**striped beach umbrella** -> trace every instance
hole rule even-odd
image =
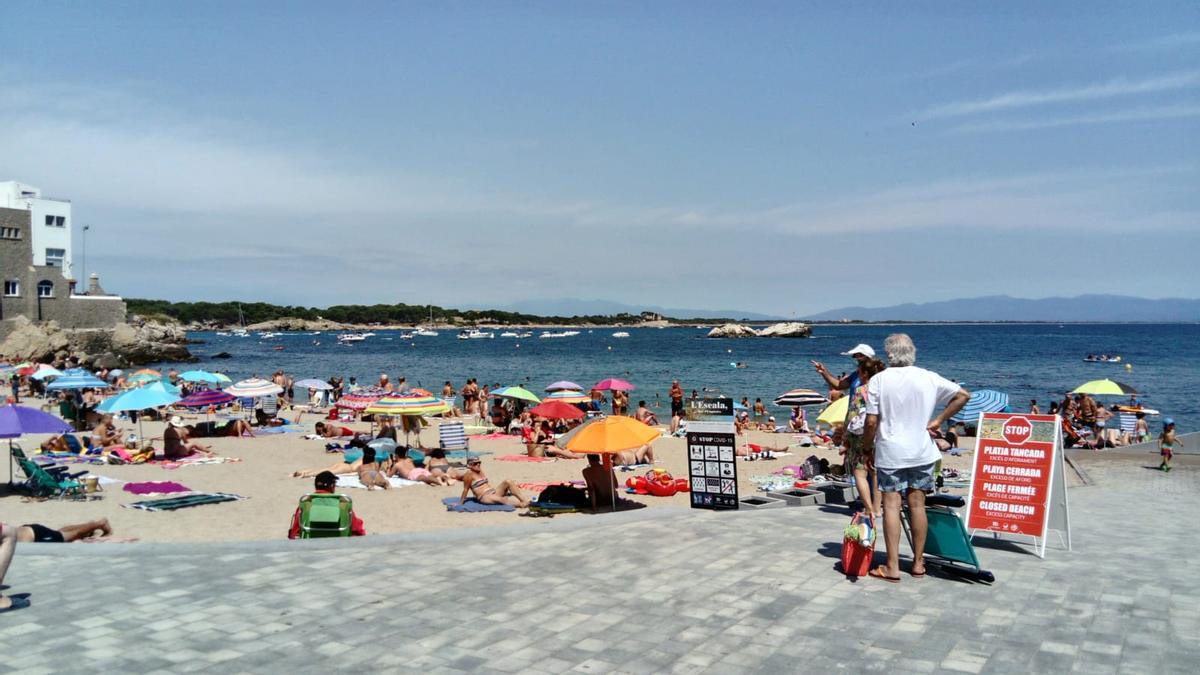
[[[950,419],[956,422],[975,422],[981,413],[1004,411],[1009,405],[1009,394],[992,390],[983,389],[972,392],[968,401],[961,410]]]
[[[798,406],[821,405],[829,403],[828,398],[823,394],[811,389],[797,388],[784,393],[777,397],[774,401],[776,405],[789,407]]]
[[[324,381],[314,378],[309,378],[296,381],[293,386],[300,389],[309,389],[321,391],[332,390],[333,386]]]
[[[557,381],[547,386],[544,391],[548,392],[565,391],[581,391],[582,387],[574,382],[566,381]]]
[[[238,398],[254,398],[282,393],[283,388],[273,382],[259,378],[251,378],[246,380],[240,381],[224,390],[231,395]]]
[[[580,391],[564,390],[553,392],[544,397],[543,401],[550,401],[552,400],[570,404],[585,403],[589,402],[591,399],[589,394]]]
[[[46,387],[49,390],[66,390],[100,388],[106,388],[110,385],[84,369],[76,368],[67,371]]]
[[[371,414],[395,416],[418,415],[434,415],[449,412],[450,408],[444,400],[431,396],[412,393],[405,393],[386,396],[375,401],[364,409],[365,413]]]
[[[390,393],[385,390],[373,387],[363,387],[365,388],[356,389],[344,395],[335,402],[336,407],[360,411],[364,410],[373,403],[377,401]]]
[[[177,402],[177,405],[196,408],[220,405],[233,401],[237,398],[226,391],[215,389],[203,389],[193,393]]]

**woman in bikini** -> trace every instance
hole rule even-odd
[[[367,447],[363,450],[363,454],[357,473],[360,481],[368,491],[376,488],[390,489],[391,485],[385,472],[376,460],[374,448]]]
[[[452,485],[451,479],[443,472],[434,473],[430,468],[416,467],[414,461],[408,457],[408,447],[400,446],[394,450],[392,459],[386,470],[387,476],[398,476],[406,480],[419,481],[429,485],[446,486]]]
[[[495,486],[489,485],[489,479],[483,472],[480,458],[472,457],[467,460],[467,469],[460,479],[464,485],[462,494],[460,498],[460,504],[464,503],[471,494],[482,504],[507,504],[519,507],[528,507],[529,501],[516,484],[509,480],[505,480]]]
[[[433,475],[443,475],[447,477],[452,481],[459,480],[466,469],[459,467],[452,466],[446,458],[445,449],[430,449],[425,464]]]

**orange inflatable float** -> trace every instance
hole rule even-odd
[[[682,478],[677,479],[664,469],[656,468],[648,471],[644,476],[629,478],[626,482],[626,486],[638,494],[648,494],[656,496],[671,496],[679,492],[689,492],[688,479]]]

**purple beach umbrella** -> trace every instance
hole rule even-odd
[[[71,427],[59,417],[31,408],[13,405],[0,407],[0,438],[8,438],[10,451],[9,472],[9,484],[13,483],[11,443],[11,439],[19,437],[27,433],[65,433],[71,431]]]
[[[224,391],[211,389],[199,390],[177,401],[176,405],[187,407],[203,407],[219,405],[235,400],[236,397]]]

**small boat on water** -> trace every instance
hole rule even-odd
[[[519,337],[519,333],[511,331],[505,331],[500,334],[500,337],[504,337],[515,338]]]
[[[435,337],[439,336],[439,332],[426,328],[419,327],[411,333],[416,336],[429,337]]]
[[[217,333],[216,331],[216,336],[225,337],[229,337],[231,334],[227,332],[219,331]]]
[[[399,338],[403,340],[411,340],[414,336],[414,332],[403,331],[399,334]]]
[[[630,333],[622,331],[612,333],[612,338],[626,338],[630,337]]]
[[[541,339],[564,338],[569,336],[566,332],[559,332],[543,331],[538,337]]]
[[[466,329],[459,332],[457,336],[459,340],[478,339],[493,339],[495,336],[494,332],[484,331],[477,329]]]
[[[1122,362],[1122,357],[1119,355],[1114,355],[1102,354],[1098,355],[1094,354],[1089,354],[1083,358],[1083,362],[1100,363],[1118,363]]]
[[[337,335],[337,340],[341,343],[361,342],[367,339],[367,335],[360,333],[345,333]]]

